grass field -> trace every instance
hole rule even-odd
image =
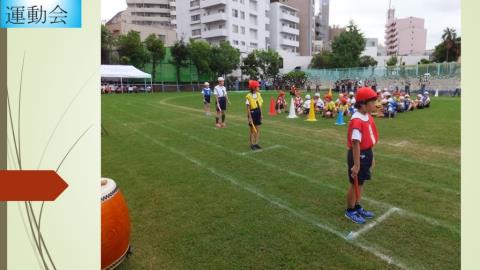
[[[226,129],[214,129],[214,118],[203,115],[201,98],[198,93],[167,93],[157,94],[108,95],[102,97],[102,122],[106,132],[102,137],[102,175],[116,180],[127,199],[133,226],[132,237],[133,255],[123,264],[122,269],[460,269],[460,100],[456,98],[433,98],[433,108],[398,115],[396,119],[376,119],[381,138],[375,152],[377,165],[371,181],[367,183],[363,205],[377,214],[377,218],[364,225],[354,224],[343,216],[346,189],[348,185],[346,159],[346,126],[334,126],[334,119],[305,122],[303,118],[287,120],[286,115],[264,117],[261,140],[264,151],[253,153],[249,150],[243,93],[231,93],[232,104],[229,108]],[[264,93],[264,112],[268,112],[270,93]],[[354,239],[347,239],[348,232],[356,232]]]

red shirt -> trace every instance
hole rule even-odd
[[[354,130],[358,130],[361,134],[360,147],[361,150],[366,150],[373,147],[377,143],[379,138],[377,129],[373,119],[369,113],[365,115],[358,112],[353,114],[353,115],[349,123],[348,132],[347,138],[348,138],[347,146],[350,150],[352,147],[352,134]]]

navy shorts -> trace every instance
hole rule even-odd
[[[219,109],[219,106],[222,111],[226,111],[227,106],[226,97],[220,97],[219,96],[218,101],[216,108],[217,111],[221,111]]]
[[[361,150],[360,153],[360,169],[358,175],[358,179],[359,185],[363,185],[364,182],[371,179],[371,171],[370,171],[373,161],[373,153],[372,149],[368,149],[366,150]],[[348,174],[349,180],[351,184],[354,184],[354,180],[351,175],[351,168],[354,166],[353,153],[352,149],[349,149],[347,154]]]
[[[255,109],[250,111],[251,113],[253,125],[258,126],[262,124],[261,119],[261,110],[257,108]],[[249,125],[251,125],[250,122]]]
[[[204,95],[204,104],[210,104],[211,100],[211,96],[210,95],[206,95],[205,97]]]

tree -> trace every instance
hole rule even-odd
[[[259,75],[259,61],[257,57],[256,51],[252,51],[246,56],[248,57],[243,58],[243,62],[241,67],[242,73],[250,77],[250,79],[258,79]]]
[[[455,37],[455,40],[451,44],[449,40],[446,42],[442,40],[437,46],[436,44],[433,54],[433,61],[439,63],[447,61],[447,54],[448,56],[448,61],[457,61],[461,54],[461,37]],[[447,42],[451,45],[450,49],[447,49]]]
[[[111,32],[104,26],[106,25],[102,25],[101,28],[101,63],[104,64],[108,64],[112,63],[111,55],[113,48],[115,45],[115,39]]]
[[[238,68],[240,61],[240,51],[232,46],[226,41],[222,41],[219,45],[214,45],[210,54],[211,58],[211,63],[210,67],[214,74],[219,76],[223,76],[226,74],[231,73],[234,69]]]
[[[351,21],[349,25],[347,26],[347,30],[334,39],[332,44],[333,62],[335,67],[347,68],[350,67],[359,67],[359,59],[361,54],[364,50],[365,46],[365,42],[364,37],[357,26]]]
[[[333,67],[333,53],[325,50],[318,53],[313,56],[310,64],[309,67],[312,68],[320,69],[331,68]]]
[[[260,50],[256,51],[256,53],[258,60],[259,67],[266,78],[266,79],[275,77],[278,75],[281,64],[281,59],[279,53],[271,49],[267,49],[269,50]]]
[[[422,58],[418,63],[420,65],[430,64],[432,62],[427,59],[423,58]]]
[[[129,62],[123,64],[131,64],[137,67],[143,66],[147,57],[145,48],[141,41],[139,33],[135,31],[131,31],[126,34],[128,35],[123,35],[119,36],[118,41],[118,46],[119,58],[125,60],[128,58]]]
[[[398,60],[397,56],[393,55],[387,60],[387,63],[386,61],[387,66],[396,66],[398,62]]]
[[[452,28],[447,27],[444,31],[442,35],[442,39],[445,47],[445,51],[446,57],[445,56],[446,62],[449,62],[449,57],[450,51],[455,45],[455,41],[457,38],[456,30]]]
[[[179,90],[178,85],[180,78],[180,69],[183,67],[187,66],[188,62],[187,61],[189,58],[189,51],[183,39],[179,41],[175,42],[175,43],[171,49],[172,58],[173,59],[169,62],[175,66],[176,70],[177,90]]]
[[[210,56],[211,52],[211,48],[210,43],[202,40],[195,40],[191,39],[187,47],[189,51],[191,61],[196,68],[199,75],[202,74],[207,74],[211,73],[210,64],[211,57]]]
[[[162,40],[158,38],[155,34],[150,34],[144,42],[146,48],[150,54],[151,58],[152,70],[152,80],[155,81],[156,75],[156,68],[159,62],[160,62],[164,59],[166,52],[164,44]]]
[[[365,56],[360,57],[359,62],[359,66],[362,67],[373,67],[377,66],[378,63],[373,57],[365,55]]]
[[[303,87],[308,78],[307,77],[306,73],[302,71],[291,71],[284,76],[284,80],[294,84],[298,87]]]

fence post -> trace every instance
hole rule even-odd
[[[437,64],[437,76],[440,76],[440,65],[442,64],[438,63]]]
[[[417,64],[416,67],[416,76],[418,77],[419,68],[419,64]]]

